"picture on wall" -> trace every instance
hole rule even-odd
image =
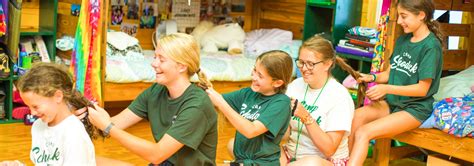
[[[121,26],[120,30],[125,33],[126,33],[131,36],[135,37],[138,29],[138,25],[137,24],[127,23],[122,23]]]
[[[120,5],[124,5],[125,3],[125,1],[123,0],[112,0],[110,1],[112,6]]]
[[[140,18],[140,28],[144,28],[153,29],[155,28],[156,20],[156,16],[144,15],[143,14]]]
[[[147,15],[158,16],[158,5],[157,3],[149,2],[145,2],[147,3],[143,3],[142,7],[143,15]]]
[[[78,4],[72,4],[71,7],[71,15],[74,16],[79,16],[80,12],[80,5]]]
[[[133,19],[137,20],[139,18],[138,15],[139,8],[139,4],[138,0],[128,0],[127,5],[128,10],[127,11],[127,19]]]
[[[118,5],[113,5],[112,8],[112,14],[111,18],[112,16],[111,23],[113,25],[119,25],[121,24],[123,20],[123,16],[124,14],[122,8],[124,6]]]

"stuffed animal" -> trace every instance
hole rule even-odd
[[[200,44],[203,51],[211,53],[217,52],[219,49],[223,49],[227,48],[227,52],[230,54],[240,54],[243,52],[244,46],[245,33],[241,26],[236,23],[232,23],[215,26],[211,22],[207,21],[203,21],[194,29],[192,33],[191,33]]]

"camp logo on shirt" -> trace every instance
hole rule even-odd
[[[254,104],[250,109],[246,110],[248,108],[247,104],[243,103],[241,108],[240,115],[244,117],[244,118],[248,120],[253,121],[259,117],[260,115],[259,111],[261,108],[261,106]]]
[[[317,110],[319,107],[315,105],[314,106],[310,105],[307,104],[306,101],[303,100],[301,103],[306,110],[311,113]],[[322,120],[321,121],[321,116],[318,116],[316,119],[316,121],[318,125],[320,124]],[[291,119],[296,120],[300,119],[299,118],[295,116]]]
[[[49,163],[47,164],[58,162],[59,160],[60,153],[58,147],[56,147],[54,151],[50,151],[50,150],[47,151],[43,149],[43,150],[39,147],[35,147],[31,150],[33,154],[34,161],[36,164],[43,163]]]
[[[397,55],[393,58],[394,62],[391,65],[391,69],[396,69],[394,70],[400,71],[404,73],[411,78],[412,74],[417,73],[418,63],[411,64],[413,63],[409,60],[411,60],[411,56],[407,53],[405,52],[401,55]],[[409,59],[406,61],[404,61],[404,59]]]

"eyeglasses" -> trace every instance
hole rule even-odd
[[[312,70],[314,67],[316,65],[324,61],[315,62],[305,61],[304,61],[297,59],[296,61],[295,59],[296,65],[299,68],[303,68],[306,64],[306,68],[309,70]]]

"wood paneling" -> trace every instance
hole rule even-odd
[[[39,0],[33,0],[28,2],[26,1],[22,3],[21,15],[20,28],[25,29],[34,29],[39,27]]]
[[[444,50],[443,53],[443,70],[462,70],[466,68],[465,63],[467,55],[467,50]]]
[[[434,0],[435,6],[436,9],[441,10],[450,10],[452,5],[452,1],[450,0]]]
[[[416,129],[411,131],[400,134],[394,137],[394,139],[413,145],[415,145],[422,148],[449,155],[453,157],[457,158],[471,162],[474,162],[474,158],[472,156],[472,152],[474,152],[474,139],[466,137],[462,138],[455,137],[447,134],[439,130],[435,129]]]
[[[474,6],[473,2],[469,3],[464,3],[464,0],[452,0],[452,6],[451,10],[464,11],[470,12],[474,11]],[[444,0],[446,1],[448,0]]]
[[[153,83],[136,82],[138,83],[112,83],[106,82],[104,86],[103,92],[104,96],[104,102],[117,101],[129,101],[133,100],[144,90],[149,87]],[[250,81],[235,82],[227,81],[217,81],[212,82],[212,83],[215,90],[221,93],[225,93],[237,90],[251,85]]]
[[[441,29],[445,35],[446,36],[457,36],[468,37],[470,36],[470,32],[471,26],[470,24],[455,24],[441,23]]]
[[[293,39],[302,39],[302,31],[304,23],[305,0],[278,0],[274,1],[270,0],[258,0],[253,2],[258,8],[255,9],[254,13],[256,13],[258,21],[253,22],[258,25],[253,25],[254,29],[265,28],[278,28],[291,31],[293,32]]]

